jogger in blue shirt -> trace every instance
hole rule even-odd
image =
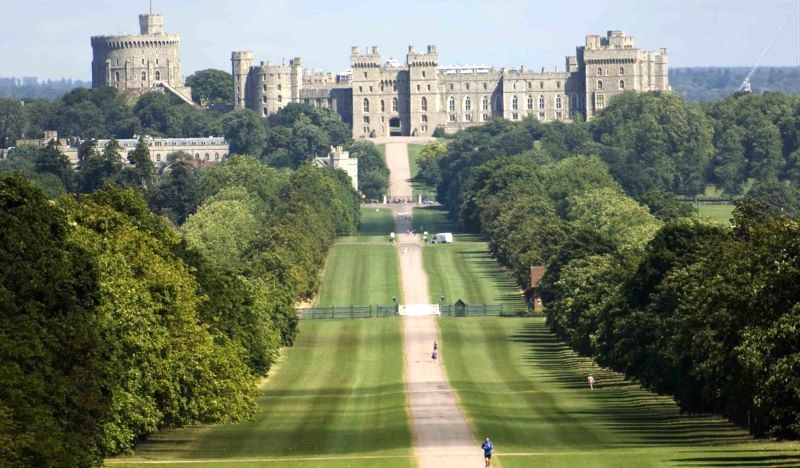
[[[493,444],[488,436],[485,440],[481,447],[484,451],[485,462],[485,466],[488,467],[490,466],[491,458],[492,456]]]

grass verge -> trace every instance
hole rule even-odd
[[[418,194],[431,200],[436,200],[436,187],[434,186],[428,185],[416,180],[416,178],[419,172],[418,160],[422,149],[425,146],[421,144],[408,144],[408,154],[413,197],[416,199]]]
[[[441,351],[448,378],[472,424],[477,437],[492,436],[500,464],[505,468],[536,466],[571,467],[722,466],[787,466],[800,464],[800,443],[752,442],[747,433],[716,417],[681,415],[671,398],[650,393],[627,381],[619,374],[597,367],[590,359],[579,357],[549,333],[542,317],[525,319],[497,318],[442,318],[439,322],[442,333]],[[591,392],[585,382],[590,373],[597,379],[596,389]]]
[[[382,466],[404,468],[413,466],[410,431],[407,421],[405,388],[403,382],[403,367],[401,323],[397,318],[376,320],[334,320],[302,321],[297,344],[286,350],[281,363],[265,383],[259,397],[260,411],[251,422],[163,431],[137,447],[137,455],[107,460],[107,464],[117,466],[146,466],[151,463],[197,466],[234,466],[351,467]]]

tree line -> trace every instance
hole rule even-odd
[[[756,434],[785,438],[800,438],[800,346],[800,224],[784,206],[775,206],[773,196],[756,192],[738,199],[731,227],[695,218],[692,208],[674,193],[693,193],[691,187],[703,183],[711,162],[721,153],[714,145],[715,130],[700,107],[686,105],[677,97],[658,94],[633,94],[617,97],[593,122],[572,124],[498,121],[457,133],[444,149],[434,150],[429,176],[439,177],[438,196],[453,218],[465,229],[487,235],[492,254],[511,271],[520,287],[543,298],[549,328],[579,352],[640,382],[646,388],[673,396],[684,412],[722,414]],[[728,104],[745,106],[760,113],[788,118],[789,111],[772,113],[764,109],[798,109],[796,98],[734,96]],[[755,158],[747,164],[755,176],[797,190],[785,166],[771,166]],[[796,129],[775,125],[775,159],[798,148],[791,146]],[[530,265],[545,265],[548,270],[536,290],[530,289]],[[754,138],[749,127],[743,130],[745,140]],[[734,120],[718,127],[724,130],[736,125]]]
[[[359,218],[359,198],[344,172],[302,164],[295,169],[272,169],[254,157],[236,156],[216,166],[197,166],[179,154],[162,174],[153,171],[146,145],[140,142],[124,167],[114,149],[83,148],[80,168],[76,174],[55,144],[2,163],[15,165],[0,176],[0,311],[0,463],[11,465],[48,466],[89,466],[101,463],[104,457],[131,450],[135,443],[160,429],[198,423],[241,421],[253,415],[257,381],[268,373],[280,347],[292,345],[298,329],[294,303],[312,297],[318,290],[322,265],[335,236],[354,234]],[[32,183],[43,179],[59,181],[61,189],[50,198]]]
[[[233,154],[251,155],[274,167],[296,168],[305,162],[328,155],[332,146],[342,146],[358,159],[361,190],[367,198],[376,199],[385,194],[388,187],[388,170],[382,157],[369,142],[353,142],[349,125],[345,123],[332,110],[292,102],[266,119],[251,110],[230,112],[192,107],[168,95],[156,92],[146,93],[132,103],[115,89],[107,87],[92,89],[75,89],[56,101],[35,100],[24,103],[13,99],[0,99],[0,148],[13,147],[18,139],[40,139],[45,130],[56,130],[61,137],[79,137],[83,140],[132,138],[144,134],[157,137],[201,137],[224,135]],[[198,71],[193,92],[201,93],[200,99],[209,103],[221,102],[219,83],[214,87],[215,74],[202,74]],[[110,157],[105,164],[113,166],[118,158]],[[105,148],[93,148],[97,152],[110,151]],[[25,156],[29,159],[34,158],[29,151]],[[118,153],[118,148],[111,148]]]

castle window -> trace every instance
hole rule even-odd
[[[544,87],[544,82],[542,81],[539,82],[540,89],[543,89]]]
[[[527,82],[527,85],[528,89],[532,89],[533,85],[532,86],[532,82]]]
[[[484,113],[483,115],[482,113],[482,121],[488,121],[489,119],[489,118],[488,114]]]
[[[448,108],[450,112],[454,112],[455,110],[455,101],[454,97],[450,97],[448,101]]]
[[[464,120],[467,122],[471,122],[472,120],[472,115],[470,114],[465,114],[464,116]]]
[[[545,114],[544,112],[540,112],[539,115],[539,120],[544,121],[546,117],[545,118]]]
[[[210,160],[210,156],[209,153],[205,153],[204,158],[206,161]]]
[[[481,103],[481,109],[484,111],[488,111],[489,109],[489,100],[487,96],[483,96]]]
[[[141,79],[142,81],[146,81],[147,79],[147,73],[144,71],[142,71],[141,74]]]
[[[359,89],[359,93],[362,93],[363,92],[363,88],[364,87],[360,86],[357,88]]]
[[[603,82],[602,80],[598,80],[597,85],[597,89],[599,90],[603,90]]]
[[[370,121],[370,120],[369,116],[363,116],[363,124],[365,125],[369,125]]]
[[[373,86],[370,85],[369,88],[369,92],[372,93],[373,91]]]
[[[155,73],[155,80],[159,81],[161,79],[160,75],[160,71],[156,70]]]
[[[143,57],[141,60],[141,64],[144,65],[145,65],[145,60]]]
[[[115,81],[119,82],[120,80],[120,74],[117,70],[117,72],[115,72]]]
[[[362,102],[362,108],[363,112],[369,112],[370,110],[370,104],[368,99],[366,98],[364,98]]]
[[[544,109],[545,107],[545,99],[543,95],[540,95],[538,98],[538,108],[540,109]]]
[[[198,153],[196,153],[194,157],[195,160],[199,160],[200,158],[200,154]]]
[[[484,82],[483,85],[483,89],[486,90],[488,86],[486,82]]]
[[[470,83],[466,83],[465,86],[467,91],[468,90],[470,89]]]
[[[519,114],[517,112],[513,112],[515,113],[512,113],[512,120],[518,120],[519,118]]]
[[[572,94],[571,99],[571,106],[572,110],[576,110],[578,107],[578,98],[577,94]]]
[[[268,110],[265,106],[262,111],[262,115],[265,116],[267,116],[268,112]]]
[[[604,96],[605,95],[597,93],[599,94],[595,94],[595,109],[598,110],[603,109],[605,106],[605,101]]]
[[[280,95],[278,95],[277,100],[278,103],[281,103],[282,101],[282,96]]]
[[[380,101],[381,112],[385,112],[385,101],[383,100]]]
[[[393,112],[397,112],[398,110],[398,100],[395,96],[392,100],[392,110]]]
[[[426,73],[427,72],[423,71],[421,73],[422,78],[426,78]]]
[[[267,90],[267,86],[265,83],[263,86],[263,91],[266,92]]]
[[[159,59],[157,57],[155,60],[156,65],[160,64],[159,63]]]
[[[427,112],[428,108],[428,105],[426,97],[422,97],[421,100],[421,111],[426,112]]]
[[[427,91],[431,91],[431,86],[429,83],[427,86]]]
[[[471,100],[469,96],[466,96],[464,102],[464,110],[467,111],[471,111]]]
[[[562,114],[561,112],[557,112],[556,115],[556,120],[562,120]]]
[[[597,71],[597,75],[600,76],[602,76],[602,68],[598,67]]]
[[[555,99],[555,108],[560,110],[562,107],[562,97],[561,95],[557,95]]]
[[[529,110],[533,110],[534,102],[533,97],[529,95],[527,98],[527,109]]]
[[[559,81],[556,82],[556,86],[559,90],[561,87],[561,82]]]
[[[282,88],[282,86],[279,82],[276,87],[279,92]]]
[[[455,114],[450,114],[449,117],[449,122],[453,123],[456,122],[456,118]]]
[[[421,122],[425,124],[429,123],[428,122],[428,116],[426,115],[422,115],[421,118]]]
[[[262,96],[262,101],[263,103],[267,103],[267,96]]]
[[[214,159],[215,161],[219,161],[220,159],[220,157],[218,153],[215,153]]]
[[[517,96],[516,95],[512,97],[512,110],[518,110],[519,108],[519,100]]]
[[[624,67],[619,67],[619,73],[620,75],[624,75],[625,73]]]
[[[421,91],[421,85],[418,84],[416,87],[418,92]]]
[[[625,84],[624,80],[620,80],[619,83],[619,90],[624,90],[625,88]]]
[[[450,90],[453,90],[454,89],[454,85],[451,83],[449,87],[450,87]]]
[[[515,90],[517,89],[517,83],[515,82],[513,83],[512,84],[512,89]]]
[[[368,74],[367,72],[363,72],[363,78],[366,79],[367,79]]]
[[[156,156],[156,162],[160,162],[161,160],[161,156],[162,155],[158,154]]]

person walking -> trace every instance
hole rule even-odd
[[[486,438],[481,447],[484,451],[485,467],[489,467],[491,463],[492,454],[493,448],[493,444],[488,436]]]
[[[438,345],[437,341],[434,341],[433,344],[433,351],[437,351],[438,349]]]
[[[434,350],[432,354],[432,359],[435,364],[437,361],[438,355],[438,351],[436,350]]]
[[[593,376],[589,374],[588,379],[588,383],[591,391],[592,390],[593,390],[595,380]]]

